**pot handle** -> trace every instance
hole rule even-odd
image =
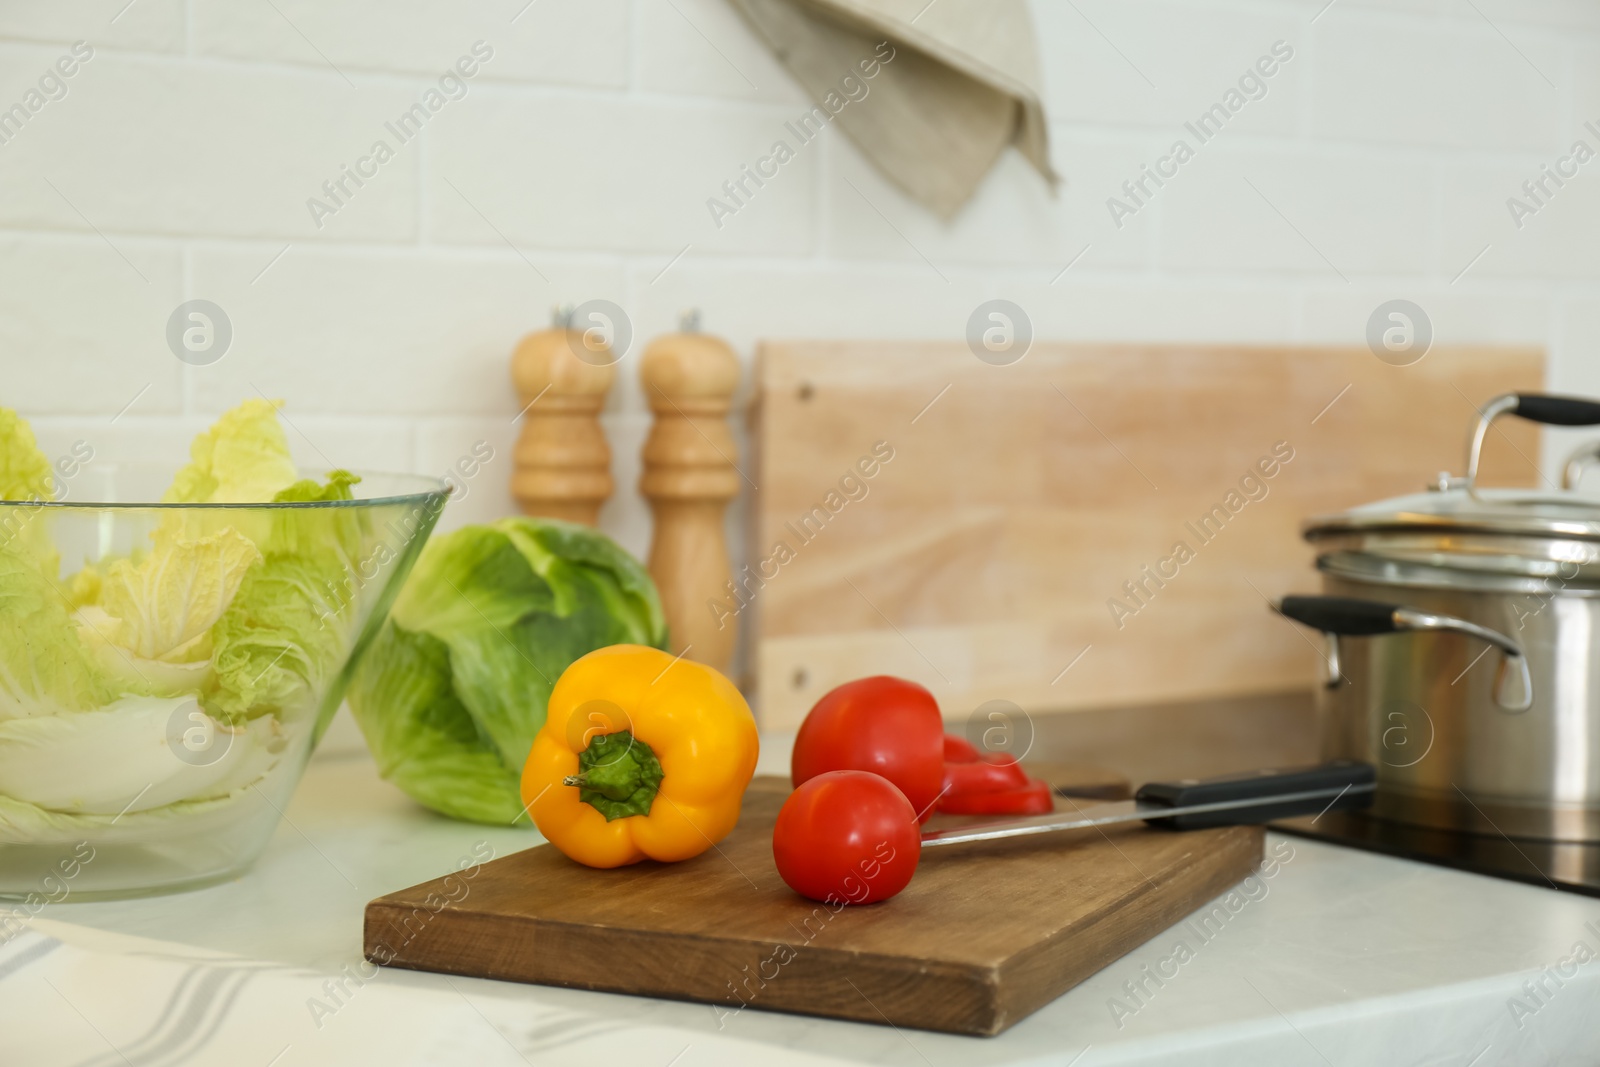
[[[1502,654],[1496,672],[1493,692],[1497,705],[1511,713],[1527,711],[1533,700],[1531,673],[1521,646],[1501,633],[1457,617],[1420,611],[1406,606],[1347,597],[1315,595],[1288,595],[1271,604],[1272,609],[1285,617],[1330,635],[1329,688],[1336,687],[1343,677],[1338,664],[1337,643],[1338,636],[1371,636],[1414,631],[1441,631],[1465,634],[1498,648]]]
[[[1571,426],[1600,425],[1600,401],[1577,397],[1540,393],[1507,393],[1493,398],[1483,407],[1470,444],[1465,486],[1474,495],[1482,448],[1493,421],[1503,415],[1513,415],[1546,425]]]
[[[1600,460],[1600,441],[1593,441],[1581,445],[1568,456],[1563,465],[1562,490],[1572,490],[1577,488],[1586,468]]]

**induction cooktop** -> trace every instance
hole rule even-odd
[[[1520,839],[1420,827],[1378,819],[1361,812],[1329,812],[1321,816],[1291,819],[1270,823],[1271,828],[1309,838],[1489,876],[1504,878],[1571,892],[1600,897],[1600,845]]]

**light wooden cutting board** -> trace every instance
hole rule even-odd
[[[715,849],[680,864],[643,863],[613,871],[585,868],[544,845],[374,900],[366,909],[364,941],[367,958],[388,965],[463,975],[708,1002],[726,1024],[746,1010],[776,1010],[975,1035],[997,1034],[1247,877],[1263,856],[1263,830],[1257,826],[1174,832],[1137,826],[1081,831],[928,850],[907,890],[887,902],[836,909],[800,898],[781,882],[772,859],[772,826],[790,784],[769,776],[751,784],[738,828]],[[1220,905],[1198,923],[1226,923],[1229,913]]]
[[[771,342],[761,348],[753,423],[750,560],[766,577],[744,579],[753,595],[723,602],[730,621],[747,622],[759,715],[767,728],[793,728],[819,696],[842,681],[877,672],[903,675],[931,687],[951,719],[987,716],[986,701],[1007,701],[1028,713],[1280,691],[1308,685],[1318,662],[1312,638],[1267,613],[1266,597],[1319,588],[1298,528],[1305,517],[1419,489],[1440,469],[1461,473],[1475,405],[1500,392],[1542,387],[1543,354],[1534,348],[1436,348],[1413,367],[1386,366],[1365,349],[1225,346],[1038,344],[1016,365],[988,366],[959,343]],[[1486,482],[1532,484],[1537,476],[1537,430],[1514,420],[1496,428],[1485,461]],[[1239,483],[1276,449],[1294,453],[1249,501]],[[1194,524],[1220,504],[1228,520],[1207,540]],[[1170,573],[1159,586],[1142,572],[1145,566]],[[1144,583],[1140,601],[1128,597],[1128,581]],[[1177,543],[1186,543],[1193,558],[1177,562]]]

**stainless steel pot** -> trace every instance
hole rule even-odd
[[[1422,826],[1552,840],[1600,841],[1600,500],[1567,491],[1480,490],[1475,484],[1482,447],[1494,420],[1507,414],[1555,425],[1600,425],[1600,402],[1539,394],[1506,394],[1487,405],[1473,434],[1465,479],[1442,475],[1429,491],[1308,520],[1302,533],[1315,548],[1325,596],[1285,597],[1276,607],[1282,614],[1327,634],[1329,672],[1320,704],[1325,757],[1370,761],[1379,771],[1374,816]]]

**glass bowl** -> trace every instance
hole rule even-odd
[[[259,504],[156,504],[172,477],[171,467],[103,463],[84,468],[50,502],[0,503],[0,897],[35,902],[142,895],[205,885],[238,875],[263,851],[316,743],[339,705],[359,657],[378,629],[448,497],[437,478],[371,473],[349,489],[355,499]]]

